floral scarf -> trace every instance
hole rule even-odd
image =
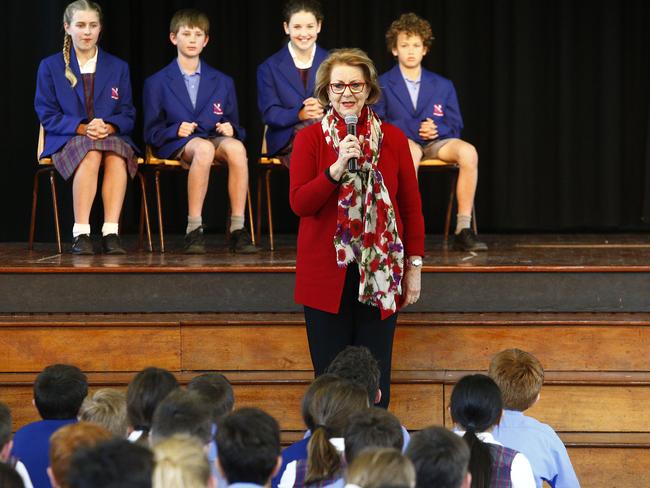
[[[370,108],[364,108],[359,120],[358,135],[364,135],[358,173],[345,172],[342,178],[339,192],[337,224],[334,240],[338,267],[344,267],[354,260],[358,263],[360,275],[359,292],[359,302],[378,307],[383,310],[395,311],[397,307],[396,299],[401,293],[401,285],[404,268],[404,253],[402,243],[397,231],[397,223],[394,210],[381,173],[378,168],[379,155],[383,136],[380,120]],[[345,122],[331,107],[322,120],[321,124],[327,143],[338,153],[339,141],[346,136]]]

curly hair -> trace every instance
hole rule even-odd
[[[413,13],[404,13],[397,20],[393,21],[386,33],[387,50],[390,52],[397,46],[397,41],[399,34],[404,33],[410,36],[419,36],[428,51],[434,39],[430,23],[426,20]]]

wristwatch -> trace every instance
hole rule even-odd
[[[415,267],[421,267],[423,263],[423,261],[421,257],[416,257],[409,260],[409,262],[410,266]]]

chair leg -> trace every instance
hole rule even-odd
[[[33,250],[34,237],[35,231],[35,226],[36,210],[38,198],[39,184],[39,177],[43,170],[37,170],[34,176],[33,194],[30,225],[28,243],[28,250]]]
[[[148,210],[148,204],[146,194],[146,188],[144,175],[138,171],[138,177],[141,189],[141,199],[140,226],[138,246],[140,250],[142,248],[143,226],[143,222],[146,229],[147,234],[148,250],[149,252],[153,252],[152,239],[151,235],[149,211]]]
[[[55,226],[55,230],[57,242],[57,249],[59,254],[61,254],[62,250],[60,230],[57,197],[56,185],[55,180],[55,174],[54,170],[50,170],[50,174],[49,176],[51,188],[53,209]]]
[[[452,211],[456,192],[456,186],[458,175],[456,171],[454,171],[451,178],[450,191],[448,204],[446,214],[444,231],[443,240],[444,245],[447,245],[450,231]]]
[[[269,228],[270,246],[270,250],[273,251],[274,249],[274,236],[273,229],[272,210],[271,187],[270,182],[271,174],[271,170],[266,170],[265,180],[266,188],[267,205],[268,219]]]
[[[472,209],[472,224],[473,230],[475,235],[478,235],[477,225],[476,216],[475,206],[473,206]]]
[[[250,188],[249,184],[247,194],[247,201],[249,221],[249,226],[251,235],[252,243],[255,247],[256,244],[255,227],[253,219],[253,213],[251,195]]]
[[[262,206],[261,201],[262,197],[263,175],[261,169],[258,169],[257,193],[256,212],[256,234],[258,241],[261,240],[261,221],[262,219],[261,214]]]
[[[157,206],[158,216],[159,234],[160,244],[160,252],[164,254],[165,250],[164,233],[161,203],[160,186],[160,171],[156,169],[155,174],[155,185]]]

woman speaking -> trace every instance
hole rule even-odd
[[[316,76],[315,96],[327,110],[321,122],[304,129],[296,135],[290,169],[290,205],[300,219],[297,251],[295,300],[303,305],[311,356],[316,376],[322,374],[333,358],[348,345],[367,346],[379,362],[381,373],[381,406],[387,407],[389,402],[392,347],[398,309],[419,300],[422,258],[424,248],[424,228],[419,191],[406,136],[394,126],[381,122],[369,106],[378,100],[380,93],[376,69],[366,54],[358,49],[341,49],[332,52],[319,68]]]

